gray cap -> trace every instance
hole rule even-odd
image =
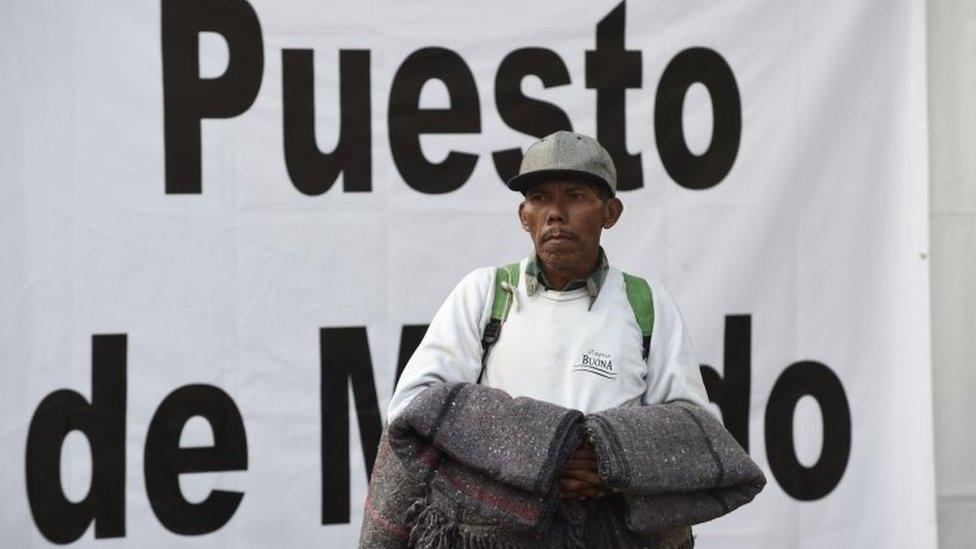
[[[528,185],[538,180],[555,176],[575,176],[607,186],[612,195],[616,193],[617,179],[614,163],[608,152],[594,138],[568,131],[558,131],[544,137],[529,147],[522,160],[518,174],[506,182],[510,189],[524,193]]]

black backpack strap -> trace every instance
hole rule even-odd
[[[491,316],[484,330],[482,338],[482,366],[477,381],[480,385],[485,369],[488,355],[491,348],[499,338],[502,325],[506,319],[518,286],[520,271],[520,263],[513,263],[496,269],[495,280],[493,290]]]

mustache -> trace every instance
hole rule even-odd
[[[571,240],[578,240],[579,236],[574,232],[564,228],[553,228],[542,231],[541,239],[543,242],[551,239],[555,237],[562,237]]]

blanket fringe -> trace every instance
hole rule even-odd
[[[497,539],[490,530],[480,530],[466,528],[456,520],[429,503],[426,497],[414,501],[408,509],[405,522],[409,530],[409,547],[420,549],[528,549],[528,545]],[[657,540],[653,545],[654,549],[693,549],[695,538],[690,528],[683,528],[675,531],[661,532]],[[579,516],[564,512],[564,542],[567,549],[588,548]],[[541,547],[544,543],[536,546]]]
[[[471,531],[460,527],[457,521],[447,516],[423,499],[418,499],[409,508],[406,517],[406,524],[410,528],[409,541],[409,547],[421,549],[526,549],[524,545],[501,541],[483,533]]]
[[[586,536],[586,512],[584,508],[580,506],[571,506],[565,504],[560,506],[560,512],[562,516],[565,530],[565,545],[567,549],[587,549]]]

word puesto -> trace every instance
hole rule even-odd
[[[265,61],[259,18],[248,2],[239,0],[169,0],[162,3],[162,50],[166,194],[201,194],[201,120],[239,116],[250,108],[260,89]],[[453,150],[440,162],[431,162],[422,154],[421,135],[481,133],[480,99],[473,73],[459,53],[444,47],[426,47],[408,54],[395,73],[390,91],[387,123],[392,158],[403,181],[419,193],[438,194],[456,191],[470,178],[479,155]],[[733,71],[721,55],[708,48],[694,47],[679,52],[666,67],[657,86],[653,121],[658,152],[669,177],[687,189],[708,189],[720,183],[731,170],[739,148],[741,129],[741,104]],[[330,189],[341,172],[345,192],[372,191],[372,159],[370,49],[339,50],[339,122],[337,146],[330,152],[322,152],[316,144],[313,49],[285,49],[281,50],[284,151],[285,164],[293,186],[305,195],[321,195]],[[596,25],[595,50],[585,51],[585,86],[596,91],[596,137],[614,158],[622,191],[643,187],[642,154],[630,154],[626,147],[626,90],[642,87],[642,53],[625,47],[625,2],[619,4]],[[537,137],[573,128],[569,117],[559,106],[523,95],[520,83],[528,76],[537,77],[546,89],[572,83],[564,61],[554,50],[532,47],[513,50],[502,58],[494,82],[495,102],[500,119],[514,130]],[[709,148],[699,156],[687,148],[682,125],[683,102],[689,87],[697,83],[705,86],[711,99],[713,126]],[[228,44],[229,60],[225,72],[217,78],[199,77],[199,33],[217,32]],[[427,109],[419,107],[421,91],[429,80],[440,80],[448,90],[449,108]],[[504,181],[516,173],[523,153],[518,147],[493,152],[492,157],[497,174]]]
[[[96,539],[125,536],[125,456],[127,392],[127,334],[105,334],[92,337],[92,385],[90,401],[74,390],[61,389],[48,394],[36,408],[29,427],[25,459],[28,501],[36,526],[49,541],[68,544],[78,539],[94,520]],[[248,454],[245,427],[241,413],[231,396],[214,385],[196,384],[175,388],[158,406],[147,430],[143,462],[146,493],[155,516],[168,531],[184,535],[203,535],[221,528],[232,518],[245,494],[215,489],[201,503],[188,501],[179,487],[180,474],[247,470]],[[764,438],[769,467],[783,491],[800,501],[822,499],[839,484],[847,465],[851,447],[851,414],[841,381],[824,363],[802,360],[788,366],[777,379],[769,395],[765,413]],[[366,327],[329,327],[320,329],[320,387],[322,524],[350,523],[350,385],[353,395],[365,468],[369,476],[377,453],[381,423]],[[725,320],[724,377],[707,365],[700,366],[709,397],[721,410],[725,426],[748,452],[751,385],[751,315],[729,315]],[[79,431],[88,439],[92,457],[91,485],[84,499],[75,503],[65,497],[60,476],[61,445],[70,431]],[[794,445],[793,419],[798,401],[806,395],[816,400],[822,415],[822,450],[816,463],[808,467],[799,462]],[[205,419],[213,432],[212,447],[180,447],[180,436],[185,425],[193,416]],[[402,328],[397,364],[397,379],[422,338],[427,325],[407,325]]]

